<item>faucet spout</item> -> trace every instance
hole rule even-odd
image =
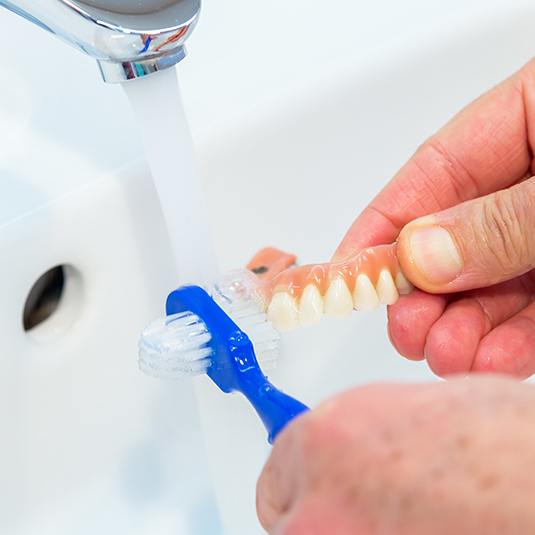
[[[201,0],[145,0],[139,3],[128,0],[49,0],[45,2],[33,0],[0,0],[0,5],[20,15],[97,60],[104,81],[112,83],[123,82],[145,76],[174,65],[185,57],[185,43],[196,24],[200,13]]]

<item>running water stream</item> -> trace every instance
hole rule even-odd
[[[203,198],[201,184],[194,157],[194,148],[181,98],[176,69],[170,68],[156,74],[123,84],[142,134],[146,155],[160,202],[175,259],[177,278],[176,286],[186,283],[207,284],[216,281],[217,265],[206,216],[207,211]],[[200,377],[194,384],[198,407],[191,407],[192,412],[199,413],[213,488],[221,517],[228,533],[237,533],[241,528],[235,529],[236,516],[223,502],[229,488],[229,469],[221,460],[221,443],[225,441],[220,428],[227,412],[221,404],[221,394],[206,377]],[[206,466],[199,466],[199,472],[206,470]],[[183,480],[176,485],[188,485]],[[216,532],[223,533],[223,527]]]
[[[194,158],[194,148],[183,106],[175,68],[170,68],[150,76],[123,84],[142,133],[145,151],[166,223],[177,267],[178,283],[209,283],[216,279],[216,261],[206,217],[206,209],[204,204],[201,185]]]

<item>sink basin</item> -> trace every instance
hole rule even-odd
[[[213,534],[223,530],[232,535],[262,533],[254,512],[254,484],[269,451],[264,430],[243,398],[222,395],[206,378],[166,384],[143,377],[136,369],[136,343],[141,327],[162,313],[166,294],[179,282],[173,271],[163,223],[133,118],[120,88],[100,84],[94,63],[7,12],[0,12],[6,39],[22,43],[6,61],[3,84],[8,96],[1,104],[0,207],[0,288],[0,323],[4,337],[0,379],[3,456],[0,460],[0,531],[22,535],[50,533]],[[325,25],[320,1],[271,2],[268,7],[241,0],[206,2],[198,32],[192,37],[190,58],[179,67],[221,268],[242,266],[257,249],[270,243],[297,254],[301,262],[326,261],[354,218],[420,144],[465,104],[521,66],[531,57],[534,10],[524,1],[452,0],[445,14],[440,0],[383,0],[372,5],[346,0],[331,1],[336,20]],[[384,309],[345,320],[324,320],[319,327],[285,334],[282,358],[272,381],[313,407],[338,391],[372,381],[409,381],[433,379],[425,364],[403,361],[387,343]],[[56,266],[64,266],[67,280],[55,314],[34,329],[24,332],[21,313],[31,288],[43,273]],[[235,24],[233,38],[222,49],[220,37],[224,24]],[[72,78],[53,76],[67,63]],[[34,61],[30,48],[51,61]]]

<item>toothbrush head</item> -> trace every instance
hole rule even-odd
[[[167,317],[156,320],[143,331],[139,345],[139,367],[144,373],[163,379],[170,379],[207,373],[224,364],[222,357],[233,344],[251,345],[252,353],[257,356],[264,369],[272,369],[276,364],[279,355],[280,335],[268,320],[256,291],[255,276],[250,272],[242,270],[228,274],[210,289],[211,296],[199,287],[191,286],[178,289],[169,296],[167,303]],[[229,391],[230,385],[225,383],[224,391]]]
[[[205,373],[210,365],[213,351],[209,344],[211,340],[211,336],[204,322],[195,314],[188,312],[184,312],[158,319],[151,323],[142,333],[139,346],[138,366],[144,373],[162,379],[173,379],[183,376],[193,376]]]
[[[169,295],[166,306],[167,318],[158,321],[145,330],[140,343],[139,366],[146,373],[161,378],[169,378],[206,373],[224,393],[240,392],[247,398],[261,419],[268,433],[268,440],[271,444],[290,421],[309,409],[305,405],[273,386],[264,374],[256,357],[255,348],[264,361],[271,362],[278,356],[279,335],[265,317],[249,285],[255,281],[230,277],[214,286],[213,297],[199,286],[187,286],[179,288]],[[237,325],[238,320],[242,325],[247,323],[251,338]],[[237,322],[230,318],[229,312],[237,318]]]

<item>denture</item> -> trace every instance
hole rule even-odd
[[[365,249],[343,262],[301,266],[295,266],[296,257],[274,248],[261,249],[246,267],[258,276],[258,294],[271,322],[280,330],[285,331],[291,330],[301,325],[310,325],[318,323],[324,314],[336,317],[346,317],[354,310],[370,310],[376,308],[379,304],[392,305],[403,295],[411,292],[413,287],[401,271],[396,252],[397,244],[390,244]]]

